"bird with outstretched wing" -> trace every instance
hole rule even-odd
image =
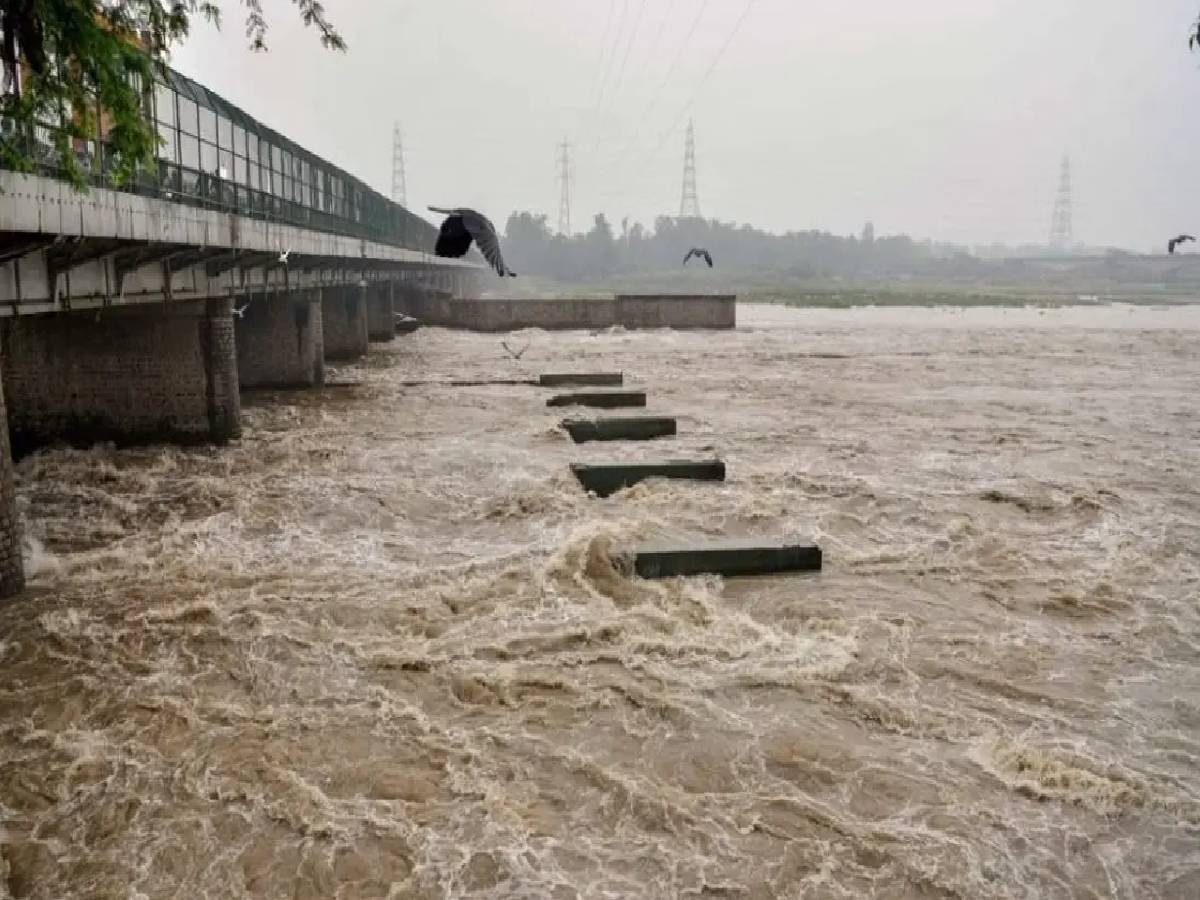
[[[465,256],[473,241],[499,276],[515,277],[516,273],[509,269],[503,260],[495,227],[487,217],[477,211],[466,208],[443,208],[429,206],[429,210],[448,216],[441,225],[435,247],[436,256],[455,258]]]
[[[713,268],[713,263],[711,255],[707,249],[693,247],[688,251],[683,260],[685,266],[693,256],[703,259],[709,268]]]
[[[1194,241],[1196,240],[1192,235],[1182,234],[1168,241],[1168,254],[1174,254],[1177,246],[1183,242]]]
[[[531,345],[531,342],[527,343],[519,350],[514,351],[506,342],[502,341],[501,344],[505,351],[515,360],[520,360],[521,358]]]

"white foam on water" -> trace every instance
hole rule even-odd
[[[480,381],[512,370],[493,337],[424,329],[336,373],[359,388],[255,398],[244,411],[244,438],[225,449],[48,450],[16,467],[32,594],[0,609],[0,896],[390,897],[1187,897],[1200,882],[1200,641],[1195,453],[1196,310],[799,310],[742,306],[736,333],[530,333],[544,368],[619,367],[682,425],[678,439],[636,446],[571,445],[536,387],[403,387],[427,372]],[[716,576],[646,581],[632,576],[627,548],[644,540],[787,535],[817,538],[827,565],[819,576],[724,580]],[[602,500],[584,496],[567,463],[711,453],[729,464],[723,485],[652,480]]]

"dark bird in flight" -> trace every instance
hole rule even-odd
[[[1195,241],[1194,236],[1184,234],[1176,237],[1168,241],[1168,254],[1174,254],[1176,246],[1184,242],[1191,241]]]
[[[479,212],[465,208],[448,209],[429,206],[430,210],[447,216],[441,226],[435,247],[435,252],[437,256],[457,258],[464,256],[473,240],[492,268],[502,277],[506,275],[515,277],[516,273],[507,267],[502,257],[496,231],[491,221]]]
[[[711,255],[707,249],[701,248],[691,248],[684,257],[683,263],[685,266],[693,256],[703,259],[709,268],[713,268],[713,263]]]
[[[520,360],[521,358],[531,345],[531,342],[527,344],[518,351],[515,351],[507,345],[507,343],[502,341],[501,344],[505,350],[513,359]]]

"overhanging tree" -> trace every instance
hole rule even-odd
[[[186,38],[193,20],[198,17],[219,26],[222,13],[217,2],[207,0],[0,0],[0,60],[4,69],[0,108],[5,131],[0,135],[0,163],[26,172],[35,166],[30,136],[42,128],[54,147],[57,165],[77,187],[85,184],[84,174],[73,151],[76,141],[103,140],[109,177],[116,185],[130,181],[141,168],[154,166],[158,139],[148,115],[147,93],[155,75],[165,64],[170,47]],[[324,46],[342,51],[345,42],[327,19],[322,4],[316,0],[293,0],[305,25],[314,28]],[[246,38],[252,51],[265,50],[267,27],[261,0],[244,0]]]

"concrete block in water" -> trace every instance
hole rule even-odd
[[[645,578],[657,578],[701,574],[718,574],[726,576],[742,576],[814,571],[820,571],[822,567],[822,553],[817,545],[801,541],[736,540],[692,546],[664,545],[648,545],[636,548],[634,555],[634,567],[638,575]]]
[[[651,478],[667,478],[712,481],[725,481],[725,463],[719,459],[703,460],[669,460],[657,462],[640,462],[597,464],[572,464],[571,469],[583,487],[588,491],[602,497],[606,497],[621,489]]]
[[[593,420],[579,420],[567,419],[562,422],[562,426],[577,444],[592,441],[645,440],[676,435],[676,419],[672,417],[646,417],[623,417],[601,418]]]
[[[623,386],[623,373],[619,372],[612,373],[596,372],[591,373],[580,372],[578,373],[551,373],[539,375],[538,384],[543,387],[572,386]]]
[[[548,399],[546,405],[550,407],[577,405],[602,408],[637,407],[646,407],[646,392],[624,391],[604,391],[602,392],[580,392],[557,395]]]
[[[421,327],[421,321],[417,319],[398,312],[395,316],[394,327],[395,333],[399,335],[412,333]]]

